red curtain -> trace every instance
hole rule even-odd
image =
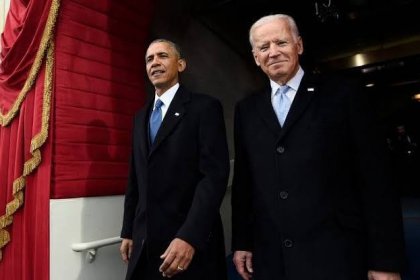
[[[49,205],[51,150],[48,144],[48,131],[52,84],[45,80],[52,80],[52,64],[46,67],[47,57],[52,58],[51,40],[55,22],[56,14],[51,3],[56,0],[12,1],[1,42],[2,46],[0,70],[0,233],[0,246],[2,250],[2,259],[0,263],[0,279],[48,279],[49,267],[44,264],[49,252]]]
[[[132,115],[144,102],[144,49],[152,13],[152,0],[93,1],[86,0],[12,0],[1,42],[0,87],[0,245],[2,256],[0,263],[0,279],[21,280],[49,280],[49,199],[119,194],[124,192],[131,135]]]
[[[133,113],[140,108],[145,98],[144,87],[145,67],[144,63],[145,45],[152,13],[152,0],[93,1],[89,0],[69,0],[62,2],[56,36],[56,88],[54,136],[53,170],[51,198],[60,198],[124,194],[128,170],[128,159],[130,146]]]

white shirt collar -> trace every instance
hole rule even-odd
[[[180,85],[178,84],[180,83],[176,83],[175,85],[170,88],[159,97],[155,92],[154,104],[153,107],[154,109],[157,99],[160,99],[163,103],[162,107],[163,106],[167,108],[168,108],[174,97]]]
[[[299,66],[299,68],[297,72],[286,84],[287,85],[296,93],[297,91],[304,74],[304,73],[303,69]],[[272,98],[274,96],[277,90],[280,86],[280,85],[275,82],[271,80],[270,79],[271,90],[272,88],[271,94]]]
[[[162,119],[164,118],[173,99],[180,85],[178,83],[176,84],[170,88],[159,97],[156,93],[155,96],[153,108],[154,111],[155,107],[155,106],[157,99],[160,99],[163,103],[162,107],[161,105]]]

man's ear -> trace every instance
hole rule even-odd
[[[178,72],[183,72],[186,68],[186,61],[183,59],[179,59],[178,62]]]
[[[254,60],[257,66],[260,66],[260,63],[259,63],[257,55],[256,55],[254,50],[252,50],[252,55],[253,53]]]
[[[298,53],[300,56],[303,52],[303,50],[304,50],[302,37],[299,36],[298,41],[297,39]]]

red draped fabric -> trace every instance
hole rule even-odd
[[[53,167],[52,197],[56,198],[124,194],[127,175],[127,165],[130,147],[132,122],[133,113],[140,108],[145,99],[144,86],[144,64],[145,42],[152,14],[151,9],[152,1],[126,0],[112,1],[69,0],[62,2],[56,37],[56,68],[55,133]]]
[[[144,102],[144,49],[152,13],[152,0],[93,1],[89,0],[11,0],[10,9],[1,41],[2,45],[0,71],[0,245],[1,252],[0,269],[0,279],[21,280],[49,280],[49,199],[120,194],[124,192],[131,135],[132,115]],[[59,8],[58,18],[55,8]]]
[[[0,55],[0,171],[0,243],[2,258],[0,265],[0,279],[48,279],[49,267],[45,265],[45,260],[48,256],[49,248],[49,231],[48,227],[49,219],[50,167],[52,156],[51,150],[47,143],[48,117],[48,107],[44,102],[51,97],[51,87],[45,84],[45,78],[51,75],[51,66],[46,74],[47,51],[50,47],[51,31],[54,25],[54,15],[50,13],[52,0],[20,1],[11,0],[10,8],[1,42],[2,48]],[[50,17],[49,29],[46,23]]]

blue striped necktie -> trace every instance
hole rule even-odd
[[[162,122],[162,112],[161,107],[163,104],[163,102],[159,99],[158,98],[155,104],[155,107],[151,114],[149,122],[150,134],[150,140],[153,145],[157,133]]]

